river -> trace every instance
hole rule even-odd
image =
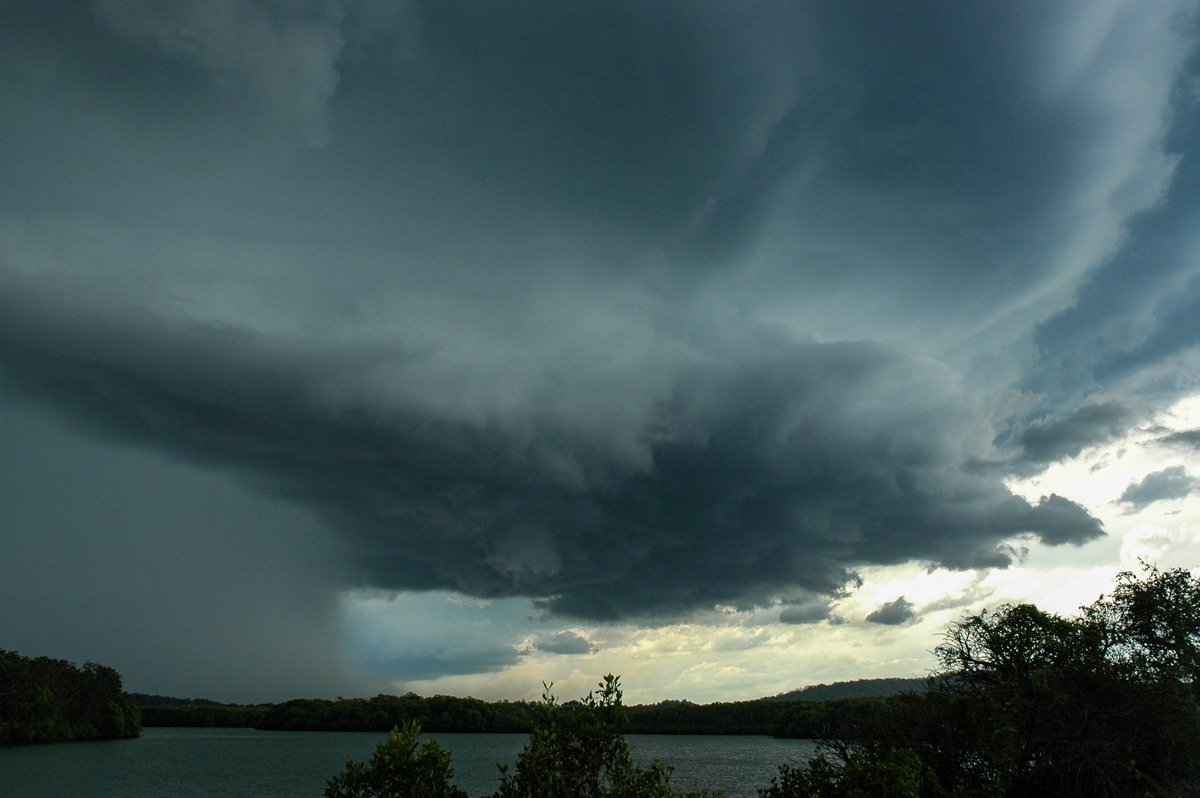
[[[151,728],[140,739],[96,742],[0,747],[0,792],[7,798],[166,798],[197,796],[228,798],[320,798],[327,780],[341,769],[349,756],[363,762],[386,735],[351,732],[276,732],[241,729]],[[725,791],[727,798],[754,798],[758,787],[766,786],[781,762],[801,763],[812,753],[812,742],[759,736],[686,735],[628,735],[638,761],[659,759],[674,766],[673,785]],[[528,738],[522,734],[438,734],[430,735],[453,754],[454,782],[475,798],[491,794],[498,786],[497,762],[512,763]]]

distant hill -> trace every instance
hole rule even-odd
[[[667,734],[758,734],[769,735],[779,733],[782,719],[799,703],[820,704],[858,699],[884,698],[901,693],[925,690],[925,679],[892,678],[888,679],[871,679],[816,685],[774,696],[745,701],[696,704],[689,701],[667,700],[651,705],[628,706],[629,732]]]
[[[814,685],[769,697],[763,700],[776,701],[828,701],[846,698],[881,697],[910,692],[925,692],[927,681],[923,678],[879,678],[857,680]]]

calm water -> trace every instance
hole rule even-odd
[[[328,778],[340,771],[348,757],[366,761],[383,735],[371,733],[313,732],[271,732],[242,729],[196,729],[148,728],[141,739],[0,748],[0,793],[7,798],[157,798],[180,796],[218,796],[222,798],[320,798]],[[756,788],[767,784],[781,762],[802,762],[812,750],[811,742],[754,736],[681,736],[629,735],[637,759],[645,761],[656,758],[675,766],[672,782],[678,786],[725,790],[728,798],[754,798]],[[474,798],[492,793],[498,785],[496,762],[512,763],[528,738],[521,734],[437,734],[432,736],[453,754],[454,781]]]

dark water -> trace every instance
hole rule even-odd
[[[141,739],[0,748],[0,794],[6,798],[157,798],[180,796],[219,796],[223,798],[320,798],[327,780],[344,766],[347,757],[365,761],[385,734],[344,732],[270,732],[242,729],[194,729],[148,728]],[[802,762],[812,750],[811,742],[752,736],[683,736],[629,735],[637,759],[644,761],[656,758],[675,766],[672,782],[678,786],[725,790],[728,798],[754,798],[756,788],[767,784],[781,762]],[[528,738],[519,734],[434,734],[434,738],[453,754],[454,781],[474,798],[492,793],[498,785],[496,762],[512,763]]]

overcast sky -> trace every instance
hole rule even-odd
[[[1092,600],[1140,557],[1167,567],[1200,567],[1200,75],[1197,2],[1065,2],[483,2],[448,0],[4,0],[0,15],[0,648],[116,666],[130,690],[241,701],[410,691],[524,698],[554,680],[568,696],[617,671],[634,701],[742,699],[845,678],[923,675],[946,622],[1001,602],[1029,600],[1063,613]]]

